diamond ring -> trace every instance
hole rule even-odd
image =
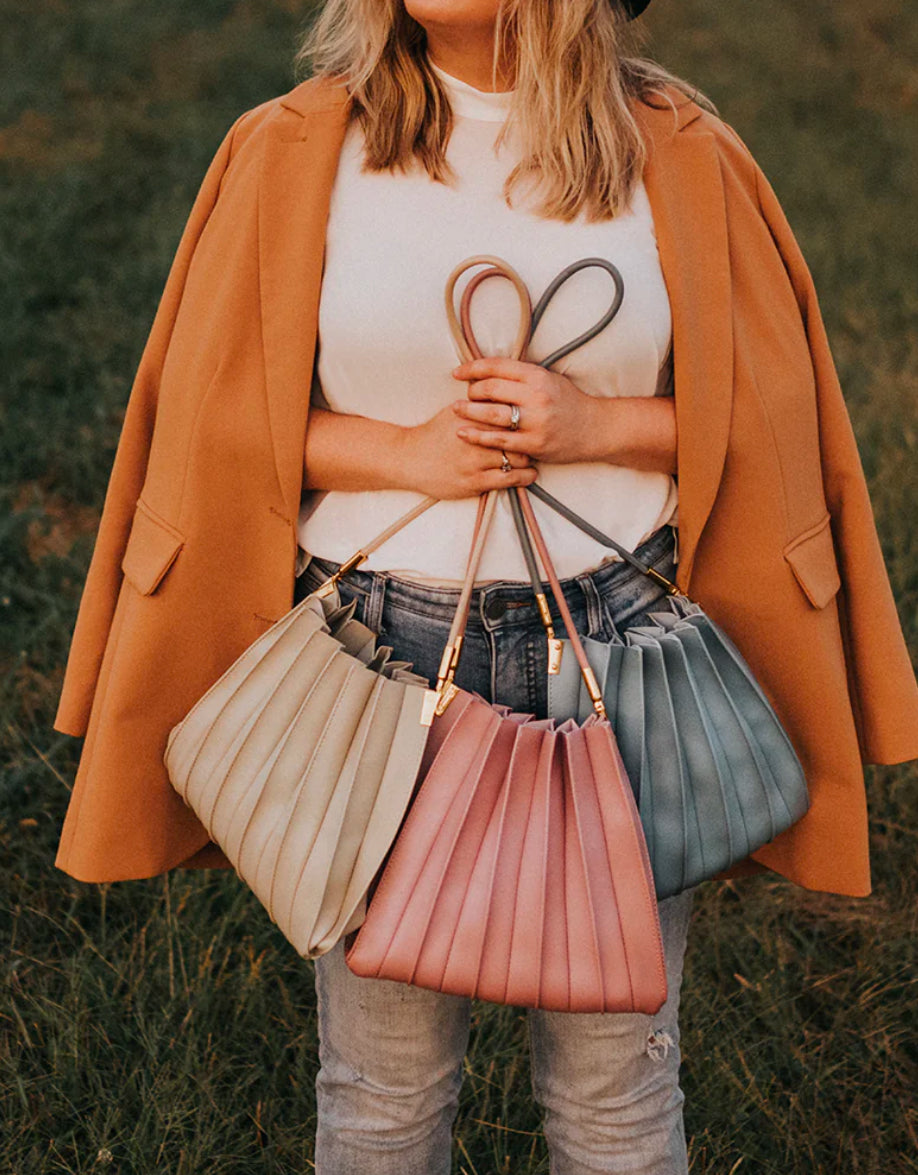
[[[521,412],[518,405],[511,405],[511,417],[509,427],[510,431],[516,431],[520,428]]]
[[[507,473],[511,472],[513,468],[505,451],[501,450],[502,457],[503,459],[500,468],[501,472]]]

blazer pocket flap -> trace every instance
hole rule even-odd
[[[822,608],[832,599],[841,585],[831,528],[831,516],[827,511],[823,518],[815,525],[793,539],[784,547],[783,555],[789,563],[798,582],[811,604],[817,608]]]
[[[130,533],[121,564],[122,571],[131,584],[144,596],[154,592],[171,566],[184,543],[184,536],[163,519],[151,511],[140,499],[137,503]]]

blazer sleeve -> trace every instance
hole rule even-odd
[[[231,125],[206,171],[180,239],[132,385],[70,647],[60,698],[53,724],[54,729],[75,736],[85,735],[95,689],[122,580],[121,564],[137,502],[145,477],[157,406],[159,382],[195,248],[217,202],[223,178],[232,157],[237,129],[250,112],[245,112]]]
[[[814,367],[823,481],[841,579],[838,596],[839,616],[847,666],[849,691],[863,763],[893,764],[918,758],[918,688],[879,541],[867,484],[854,433],[830,349],[812,276],[778,199],[760,167],[755,164],[755,181],[760,208],[785,264],[801,312]]]

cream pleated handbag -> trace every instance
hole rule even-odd
[[[355,600],[342,607],[336,581],[438,499],[427,498],[339,568],[334,576],[304,599],[249,646],[170,732],[164,762],[173,785],[301,956],[314,959],[365,920],[367,890],[391,845],[410,801],[438,696],[407,662],[391,660],[389,646],[376,647],[376,634],[354,618]]]

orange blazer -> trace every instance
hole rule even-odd
[[[133,384],[72,641],[54,729],[86,737],[54,864],[77,879],[99,881],[147,877],[177,867],[230,866],[171,786],[162,761],[168,731],[237,656],[292,606],[297,520],[329,200],[347,118],[349,97],[339,80],[314,78],[242,114],[228,131],[204,177],[180,242]],[[674,90],[679,114],[638,103],[634,109],[651,152],[645,178],[672,312],[680,533],[677,581],[734,639],[767,693],[799,754],[811,788],[809,814],[733,872],[770,869],[806,887],[852,895],[870,893],[864,763],[890,764],[918,758],[918,690],[880,548],[864,473],[807,265],[770,184],[733,128]]]

